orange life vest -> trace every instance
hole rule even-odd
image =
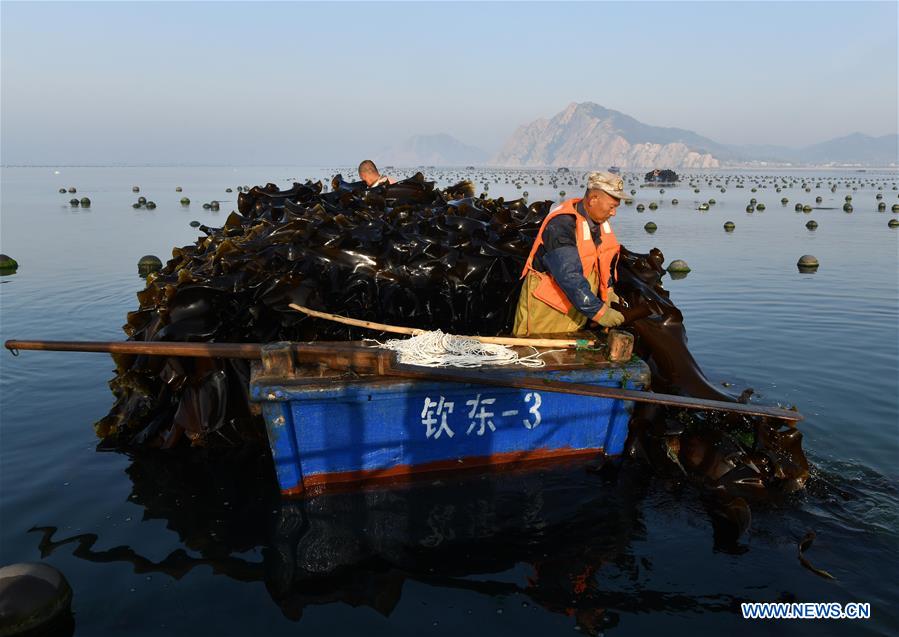
[[[523,269],[521,279],[531,272],[539,277],[540,283],[534,292],[534,296],[560,312],[565,313],[571,310],[572,304],[565,294],[548,272],[538,272],[533,266],[533,261],[539,248],[543,243],[543,233],[549,221],[560,215],[567,214],[575,217],[576,244],[582,266],[583,276],[589,280],[590,275],[599,267],[599,295],[602,301],[606,300],[609,283],[619,251],[620,245],[607,220],[600,225],[601,244],[597,247],[591,234],[588,221],[576,211],[576,206],[582,199],[574,198],[562,202],[550,211],[544,220],[535,239],[532,249]]]

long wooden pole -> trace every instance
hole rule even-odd
[[[17,356],[19,350],[86,352],[134,355],[216,358],[237,358],[253,360],[261,359],[264,345],[257,343],[171,342],[155,341],[146,342],[134,341],[64,341],[42,340],[7,340],[4,346]],[[377,359],[378,350],[349,342],[334,341],[293,343],[293,349],[296,360],[301,363],[322,363],[336,369],[351,368],[361,372],[375,372],[385,364]]]
[[[308,343],[293,343],[292,350],[298,362],[324,363],[335,369],[352,369],[361,373],[370,373],[416,380],[463,383],[508,387],[626,400],[685,408],[764,416],[795,423],[804,417],[798,412],[779,408],[679,396],[673,395],[536,378],[512,377],[494,373],[488,374],[468,370],[460,372],[444,368],[430,368],[394,364],[392,352],[362,346],[347,342],[312,342]],[[16,353],[20,350],[62,351],[144,355],[260,359],[264,347],[260,344],[246,343],[120,342],[92,342],[7,340],[4,347]]]
[[[479,336],[463,336],[483,343],[513,346],[523,346],[557,348],[592,347],[596,345],[596,340],[586,339],[557,339]],[[311,309],[300,305],[291,303],[289,307],[313,317],[376,331],[388,332],[416,336],[427,331],[422,329],[397,326],[351,318]]]
[[[7,340],[4,346],[16,355],[19,350],[85,352],[142,355],[223,358],[259,359],[261,355],[261,344],[247,343],[170,342],[156,341],[149,342],[131,341],[118,342],[114,341],[64,341],[42,340]]]
[[[704,399],[620,388],[599,386],[538,378],[527,378],[491,375],[451,371],[445,368],[422,368],[402,365],[389,367],[383,371],[385,375],[421,380],[466,383],[554,392],[617,399],[645,403],[664,405],[687,409],[695,409],[726,412],[769,417],[790,422],[797,422],[803,420],[803,416],[798,412],[781,408]]]

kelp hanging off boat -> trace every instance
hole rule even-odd
[[[199,227],[206,234],[193,245],[173,249],[173,256],[138,295],[140,308],[129,314],[125,330],[131,340],[245,342],[348,340],[370,337],[372,333],[304,316],[287,307],[293,303],[360,319],[461,334],[506,334],[511,326],[523,262],[551,202],[475,198],[470,181],[440,191],[420,173],[407,180],[373,189],[335,177],[329,193],[318,183],[295,184],[285,192],[270,184],[239,194],[238,207],[220,228]],[[265,430],[252,412],[247,394],[249,368],[243,360],[116,356],[117,376],[110,383],[118,402],[97,426],[98,434],[113,446],[237,445],[248,439],[263,439]],[[646,256],[625,251],[619,262],[617,291],[630,305],[625,312],[639,338],[640,351],[654,369],[653,389],[719,400],[735,400],[711,386],[687,349],[681,315],[660,284],[663,256],[656,250]]]

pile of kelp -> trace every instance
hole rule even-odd
[[[148,277],[146,288],[137,294],[141,308],[129,314],[124,330],[131,340],[245,342],[352,340],[378,335],[306,316],[287,307],[291,303],[365,320],[465,334],[497,334],[511,329],[522,265],[550,202],[527,203],[473,197],[473,185],[466,181],[441,191],[419,173],[408,180],[372,189],[334,177],[330,193],[319,183],[296,184],[282,192],[274,183],[239,193],[238,211],[231,213],[221,228],[199,227],[204,234],[192,245],[174,249],[172,258],[160,271]],[[120,356],[111,386],[118,400],[107,417],[97,424],[97,433],[115,446],[144,445],[171,447],[186,438],[193,445],[237,444],[264,432],[247,407],[248,363],[237,360]]]
[[[192,245],[174,249],[172,258],[160,271],[148,277],[146,288],[138,293],[140,308],[130,313],[124,329],[132,341],[247,342],[349,340],[373,337],[377,334],[310,317],[288,308],[291,303],[362,320],[463,334],[509,333],[519,290],[521,268],[551,203],[474,197],[472,183],[465,181],[441,191],[419,173],[408,180],[371,189],[335,177],[327,193],[321,183],[296,183],[286,192],[271,184],[239,193],[238,206],[221,228],[200,227],[204,234]],[[109,383],[117,399],[109,414],[96,425],[99,434],[110,447],[238,446],[249,440],[264,441],[264,427],[248,401],[249,365],[245,360],[160,357],[117,355],[117,376]],[[723,418],[645,407],[635,412],[631,449],[657,464],[668,464],[676,471],[701,478],[705,485],[750,493],[775,487],[788,491],[801,487],[809,474],[799,432],[762,418]],[[637,335],[637,352],[651,365],[654,390],[716,400],[738,401],[708,382],[687,348],[682,316],[661,285],[664,256],[657,250],[641,255],[622,248],[615,284],[629,328]]]

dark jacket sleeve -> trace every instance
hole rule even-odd
[[[561,245],[552,250],[547,250],[543,258],[544,263],[547,269],[566,296],[576,309],[589,318],[591,318],[599,311],[603,304],[601,300],[591,291],[589,283],[583,274],[578,251],[575,245]]]

